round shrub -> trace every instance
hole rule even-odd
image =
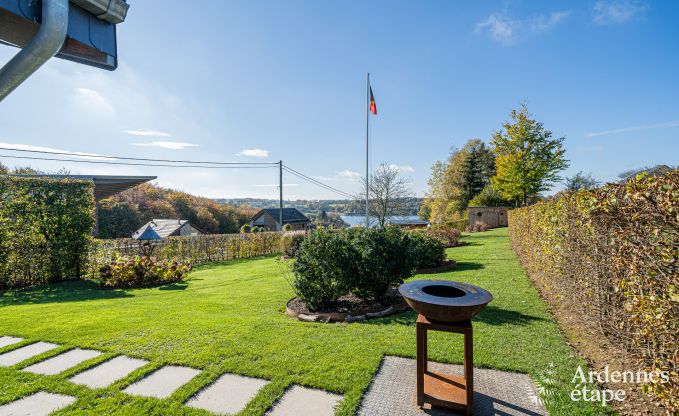
[[[251,226],[248,224],[243,224],[240,229],[240,232],[243,233],[250,233],[251,231]]]
[[[191,263],[174,260],[162,261],[155,261],[148,257],[143,257],[138,256],[131,258],[127,258],[121,257],[104,266],[100,270],[101,286],[115,288],[122,288],[152,286],[179,282],[184,280],[191,270]]]
[[[306,236],[303,232],[299,232],[297,233],[287,233],[282,236],[280,242],[281,250],[285,256],[290,257],[296,257],[297,252],[301,244],[304,240]]]
[[[358,271],[354,274],[347,275],[348,283],[352,293],[360,297],[371,299],[380,299],[387,293],[388,289],[401,283],[412,275],[416,266],[415,254],[412,240],[408,234],[397,227],[389,226],[381,229],[369,228],[353,228],[344,233],[358,254]]]
[[[293,285],[296,294],[306,302],[309,307],[318,308],[338,299],[349,292],[350,288],[347,283],[347,276],[357,273],[357,261],[358,255],[356,251],[342,233],[336,233],[326,230],[318,230],[311,233],[304,239],[296,253],[296,259],[292,268],[294,274]]]
[[[436,238],[440,240],[446,248],[458,246],[460,243],[461,232],[458,229],[447,226],[433,226],[425,230],[427,234]]]
[[[283,231],[287,232],[292,230],[292,228],[291,224],[285,224],[282,229]]]
[[[485,222],[481,221],[476,221],[473,225],[467,226],[465,229],[466,232],[481,232],[486,231],[490,228],[489,227]]]
[[[425,233],[412,233],[410,237],[412,241],[412,250],[416,265],[416,268],[420,269],[437,267],[443,265],[446,259],[445,248],[443,243],[437,238]]]

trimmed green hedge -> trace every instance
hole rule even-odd
[[[93,183],[88,181],[58,180],[43,178],[27,178],[11,176],[0,176],[0,289],[6,289],[41,284],[79,277],[86,258],[90,236],[94,223],[94,206]]]
[[[671,382],[648,384],[645,388],[658,402],[675,411],[679,411],[679,363],[676,358],[679,346],[679,170],[660,177],[641,175],[622,184],[612,184],[598,189],[565,194],[549,201],[510,211],[509,229],[512,245],[530,276],[575,316],[581,317],[582,325],[592,325],[612,342],[651,369],[671,372]]]

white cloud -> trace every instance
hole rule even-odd
[[[280,185],[278,184],[259,184],[257,185],[253,185],[256,187],[274,187],[276,188]],[[286,187],[295,187],[300,185],[296,183],[284,183],[283,185],[284,189]]]
[[[116,159],[100,155],[95,153],[77,152],[54,148],[22,144],[4,143],[0,142],[0,148],[15,150],[23,150],[31,152],[45,152],[43,155],[53,153],[59,153],[55,156],[71,156],[82,159],[93,160],[116,160]]]
[[[593,20],[595,24],[602,25],[623,24],[645,13],[649,7],[647,3],[636,0],[603,0],[596,2],[593,8]]]
[[[505,12],[491,14],[488,18],[476,24],[475,31],[478,34],[486,33],[490,38],[500,43],[507,45],[512,44],[518,38],[532,34],[536,34],[547,31],[551,29],[570,15],[571,11],[558,11],[547,14],[543,14],[521,19],[516,19],[511,17]]]
[[[668,128],[679,127],[679,120],[670,121],[661,123],[620,128],[602,131],[596,132],[591,132],[586,134],[586,137],[593,137],[609,135],[641,130],[656,129]]]
[[[342,171],[337,173],[337,176],[341,178],[352,180],[357,180],[361,178],[363,176],[359,173],[354,171],[348,170],[344,170]]]
[[[137,146],[150,147],[155,147],[172,150],[183,150],[190,147],[197,147],[197,144],[188,143],[184,142],[164,141],[152,141],[154,142],[142,143],[134,143],[133,145]]]
[[[402,165],[390,164],[388,168],[396,170],[400,173],[405,174],[415,173],[415,169],[412,166],[408,165]]]
[[[91,113],[95,113],[99,115],[108,116],[112,115],[115,112],[113,107],[105,97],[97,91],[93,89],[84,87],[77,87],[75,90],[76,94],[75,98],[78,106],[80,107],[81,111],[85,111]]]
[[[172,137],[169,133],[161,131],[144,128],[139,128],[141,129],[125,130],[124,133],[131,135],[139,136],[160,137]]]
[[[265,158],[269,157],[269,152],[270,151],[257,148],[252,148],[248,149],[244,149],[240,152],[235,155],[240,156],[259,158]]]

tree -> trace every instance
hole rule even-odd
[[[565,158],[565,150],[563,146],[564,138],[552,139],[552,132],[544,129],[543,124],[531,118],[525,105],[521,105],[520,110],[513,109],[510,115],[512,121],[503,123],[503,129],[494,133],[491,143],[496,157],[495,163],[496,175],[492,179],[492,183],[502,194],[506,198],[518,204],[526,205],[530,198],[543,191],[550,189],[552,183],[561,180],[557,173],[569,166],[568,162]]]
[[[409,180],[401,176],[396,168],[392,167],[383,162],[370,177],[369,186],[369,210],[370,216],[376,218],[379,226],[383,227],[388,217],[399,215],[406,215],[409,211],[410,203],[409,199],[414,195],[411,189]],[[359,194],[356,198],[357,205],[366,197]],[[365,189],[366,178],[362,178],[363,189]]]
[[[462,218],[470,200],[482,191],[489,182],[495,171],[494,156],[491,150],[479,139],[471,139],[460,149],[453,148],[446,163],[438,161],[432,166],[432,173],[428,183],[429,191],[420,211],[419,215],[433,223],[443,223]]]
[[[484,189],[469,202],[469,206],[492,206],[490,207],[506,206],[510,205],[510,201],[507,201],[502,195],[492,184],[489,184],[484,187]]]
[[[585,175],[582,171],[573,176],[569,178],[565,178],[565,185],[566,191],[571,192],[590,189],[595,188],[600,185],[600,182],[593,177],[591,173]]]

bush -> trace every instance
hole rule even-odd
[[[93,183],[89,181],[63,180],[6,176],[0,176],[0,290],[10,288],[42,284],[77,278],[85,264],[91,238],[90,233],[94,224],[93,214],[94,208]]]
[[[555,299],[568,299],[562,305],[570,315],[580,317],[579,323],[607,338],[609,342],[645,365],[648,370],[658,369],[673,373],[668,383],[650,383],[643,388],[655,396],[656,402],[675,412],[679,409],[679,362],[677,358],[679,323],[679,223],[679,169],[662,176],[654,177],[642,175],[620,184],[612,184],[597,189],[563,194],[559,197],[509,212],[509,232],[512,245],[530,276]]]
[[[250,225],[248,224],[243,224],[240,229],[240,232],[243,233],[250,233],[252,229]]]
[[[283,231],[288,232],[292,230],[292,228],[291,224],[285,224],[282,229]]]
[[[331,232],[326,230],[318,230],[313,232],[300,244],[292,270],[294,274],[293,285],[296,294],[301,298],[312,308],[317,308],[336,300],[350,291],[347,276],[357,273],[358,269],[357,265],[358,253],[351,245],[344,234]]]
[[[123,288],[153,286],[179,282],[184,280],[191,270],[191,265],[187,262],[180,262],[175,260],[169,261],[155,261],[148,257],[141,257],[137,256],[132,258],[120,258],[101,268],[100,273],[100,281],[102,286],[112,288]]]
[[[301,244],[305,240],[306,234],[302,232],[295,232],[293,233],[288,233],[284,234],[281,238],[281,250],[285,256],[290,257],[295,257],[298,250]]]
[[[372,228],[354,228],[347,231],[346,236],[358,253],[358,273],[347,275],[351,292],[357,296],[370,299],[380,299],[387,293],[388,289],[401,283],[412,275],[417,263],[413,241],[408,234],[397,227],[389,226],[380,229]]]
[[[466,232],[479,232],[486,231],[490,228],[489,227],[485,222],[481,221],[476,221],[473,225],[467,226],[465,229]]]
[[[458,246],[460,243],[461,232],[456,228],[440,225],[442,226],[433,226],[427,229],[426,232],[429,235],[441,241],[446,248]]]
[[[411,233],[410,237],[412,241],[412,250],[415,261],[415,265],[417,269],[433,268],[443,265],[446,259],[445,248],[441,240],[427,233]]]

